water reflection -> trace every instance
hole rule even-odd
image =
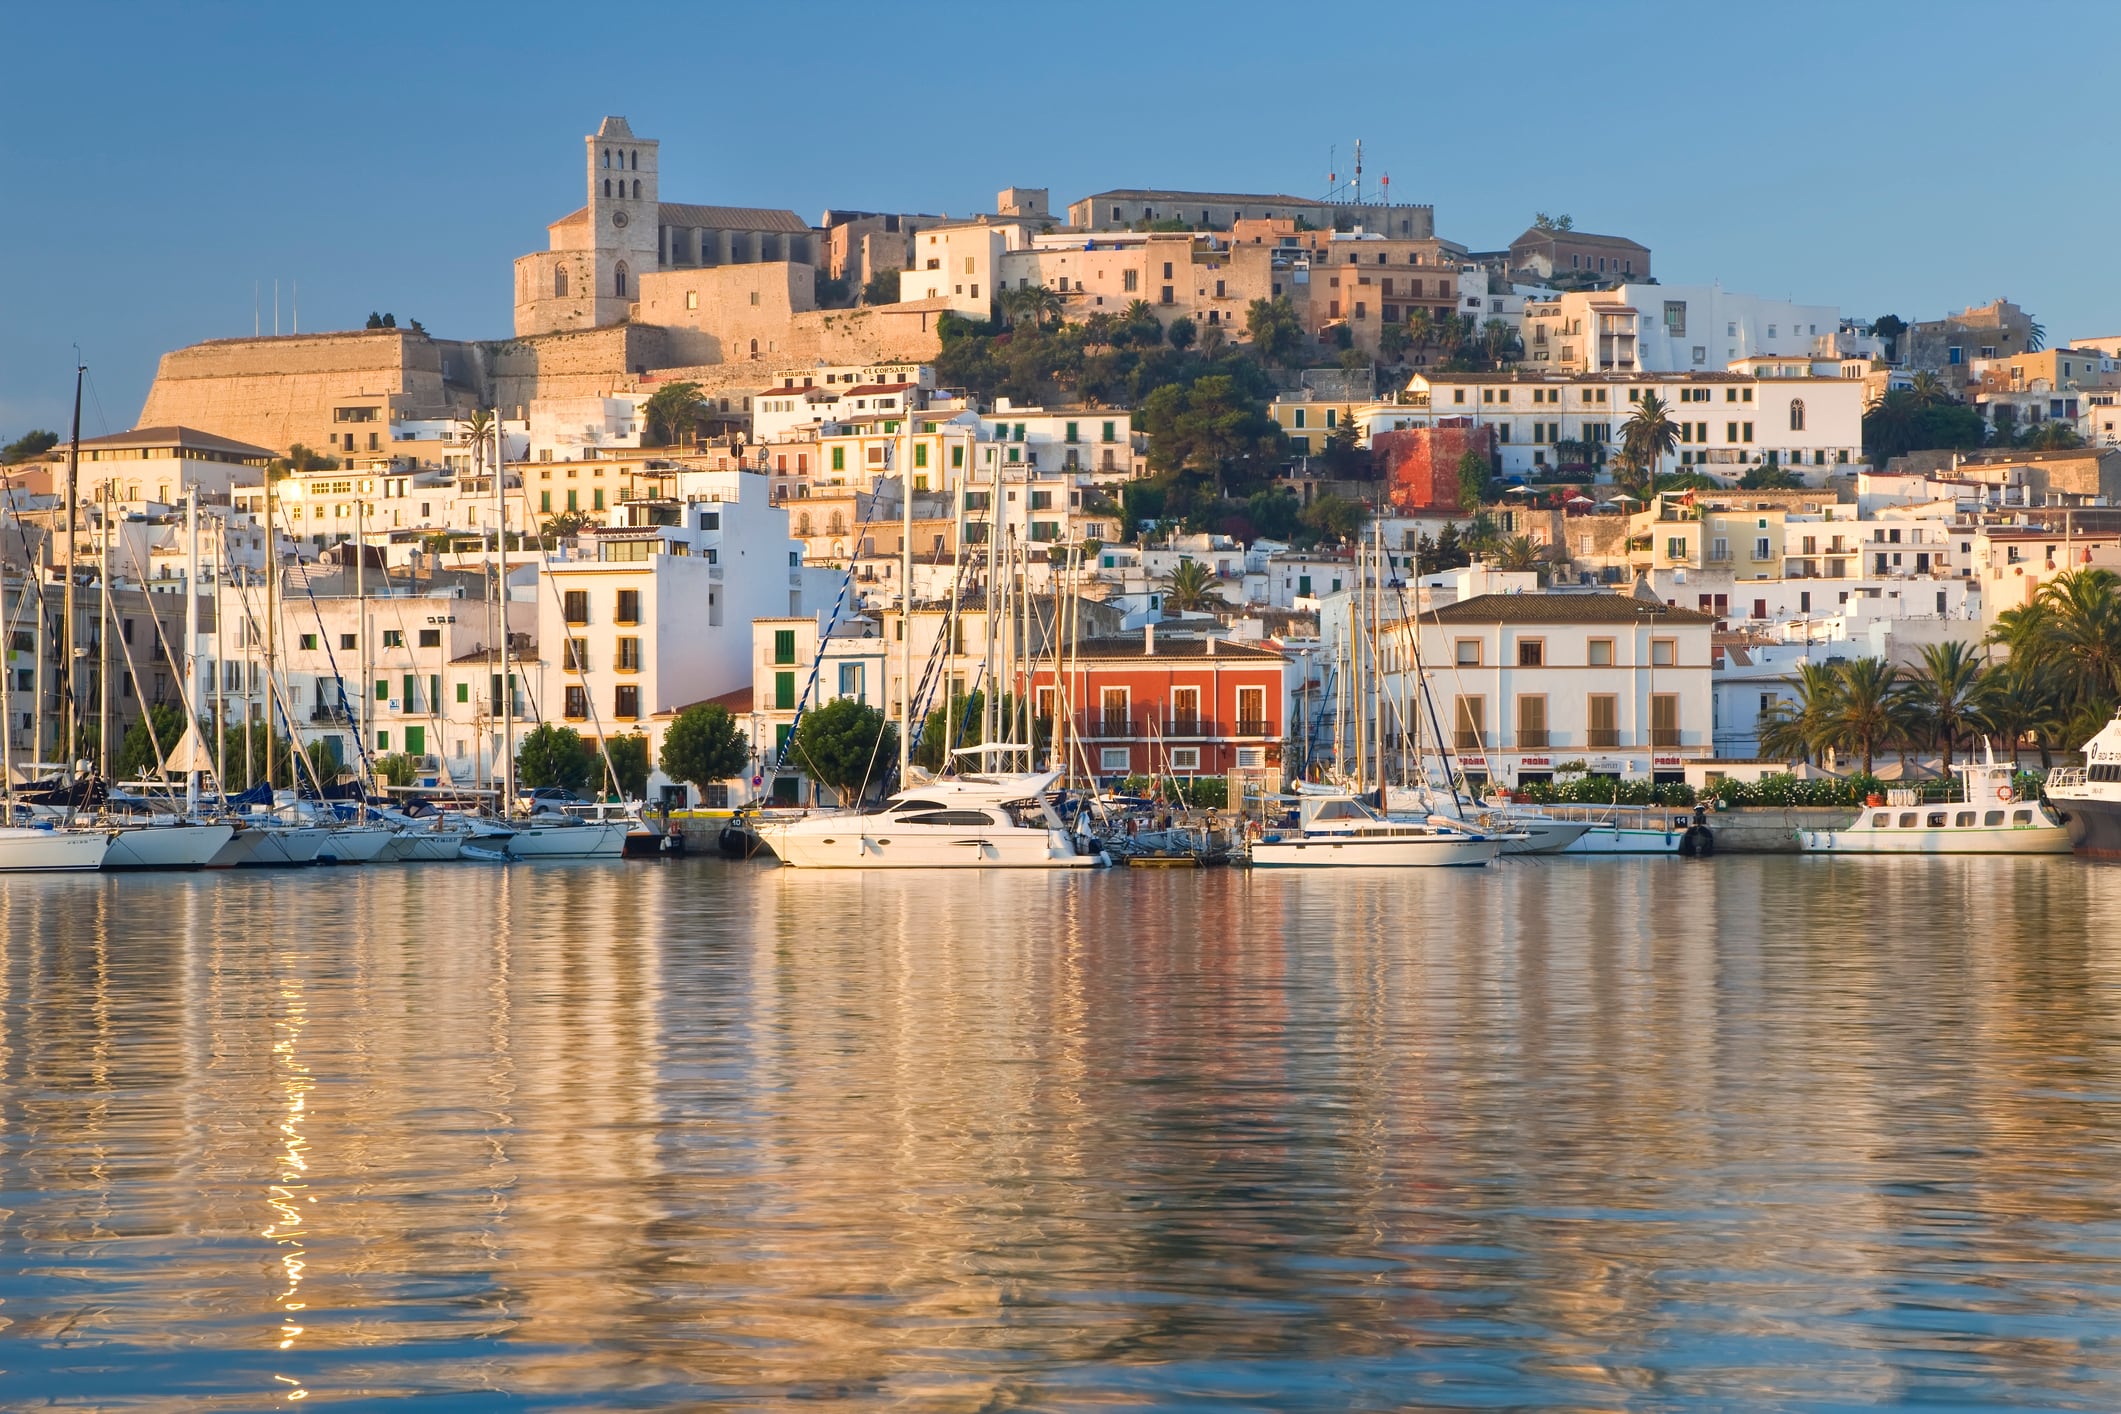
[[[2060,861],[1732,860],[1559,863],[1382,879],[1227,873],[959,879],[823,876],[723,865],[319,872],[225,878],[11,881],[0,887],[0,1356],[9,1395],[157,1408],[420,1394],[558,1407],[827,1398],[947,1409],[1208,1400],[1255,1408],[1433,1402],[1581,1409],[1942,1403],[2112,1408],[2121,1265],[2114,1155],[2117,872]]]

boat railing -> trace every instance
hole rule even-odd
[[[2046,778],[2046,787],[2050,789],[2082,787],[2088,783],[2087,768],[2080,766],[2052,767]]]

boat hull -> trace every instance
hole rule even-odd
[[[822,818],[790,822],[761,822],[758,835],[785,866],[819,869],[946,869],[979,868],[1069,869],[1096,867],[1101,856],[1076,853],[1072,837],[1064,831],[1049,829],[927,829],[883,816],[864,816],[844,823]]]
[[[207,867],[228,844],[236,830],[227,823],[176,823],[170,824],[118,827],[100,867],[107,869],[194,869]]]
[[[316,858],[321,862],[352,864],[376,862],[389,850],[395,837],[394,832],[385,826],[351,825],[328,828]]]
[[[314,826],[291,827],[249,825],[235,833],[210,862],[209,867],[298,867],[315,863],[325,841],[326,831]]]
[[[506,854],[512,859],[622,858],[629,826],[624,822],[534,825],[519,825],[505,843]]]
[[[1592,824],[1582,835],[1556,852],[1573,855],[1640,854],[1679,854],[1687,832],[1682,829],[1645,829],[1618,827],[1606,824]]]
[[[408,830],[401,834],[401,840],[407,842],[409,851],[404,857],[413,862],[444,862],[458,860],[468,837],[468,831],[442,831]]]
[[[1505,842],[1502,852],[1507,855],[1539,855],[1565,851],[1594,827],[1588,822],[1559,820],[1540,817],[1511,817],[1507,827],[1526,836],[1521,840],[1513,839]]]
[[[100,868],[110,845],[110,832],[100,829],[76,830],[41,829],[32,827],[0,827],[0,873],[93,871]]]
[[[2072,850],[2071,830],[2063,826],[2032,825],[1925,829],[1801,831],[1797,834],[1800,850],[1805,853],[1892,855],[1935,854],[2037,855],[2069,854]]]
[[[1500,855],[1506,842],[1499,838],[1451,835],[1380,837],[1319,835],[1258,841],[1251,848],[1251,863],[1257,867],[1477,867],[1488,863]]]
[[[2121,801],[2071,797],[2050,792],[2050,799],[2063,820],[2075,852],[2089,858],[2121,861]]]

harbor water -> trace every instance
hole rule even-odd
[[[1901,1406],[2114,1410],[2121,1390],[2121,870],[2063,858],[1521,860],[1479,870],[821,875],[725,860],[0,879],[0,1405],[224,1410],[424,1398],[424,1409],[775,1407],[800,1399],[922,1411],[1189,1405],[1231,1409],[1817,1410]]]

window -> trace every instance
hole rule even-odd
[[[1170,755],[1172,769],[1179,771],[1198,771],[1200,767],[1200,749],[1196,747],[1172,748]]]
[[[791,629],[779,629],[774,632],[773,663],[778,664],[795,664],[795,631]]]
[[[554,298],[566,298],[569,292],[568,271],[563,267],[555,269],[554,280]]]
[[[1517,745],[1525,749],[1545,749],[1548,745],[1547,715],[1546,711],[1547,701],[1545,695],[1525,694],[1517,697]]]
[[[1125,747],[1105,747],[1100,750],[1100,770],[1105,773],[1127,773],[1131,768],[1131,750]]]
[[[1480,639],[1460,639],[1455,641],[1455,661],[1460,666],[1480,666],[1482,659],[1482,644]]]
[[[864,694],[864,665],[860,663],[841,663],[838,669],[839,696],[860,699]]]
[[[564,665],[568,671],[579,672],[587,672],[589,668],[588,642],[586,638],[574,637],[565,640]]]
[[[455,701],[460,704],[468,704],[470,685],[468,681],[460,681],[455,684]]]
[[[317,651],[319,639],[317,634],[311,633],[300,634],[299,645],[303,651]],[[126,627],[130,627],[129,621]]]
[[[634,589],[621,589],[616,592],[616,601],[614,623],[629,625],[639,623],[639,591]]]
[[[627,296],[628,266],[625,261],[618,261],[614,270],[614,296],[622,298]]]
[[[1650,699],[1651,711],[1651,744],[1653,748],[1674,748],[1680,744],[1679,716],[1679,697],[1675,694],[1653,694]]]
[[[1675,640],[1666,638],[1651,640],[1651,666],[1673,666],[1675,662]]]
[[[1485,706],[1483,696],[1460,696],[1456,698],[1454,743],[1457,750],[1474,751],[1483,749],[1485,744]]]
[[[1591,749],[1616,749],[1618,745],[1617,710],[1618,696],[1609,694],[1594,694],[1587,697],[1587,718],[1588,738],[1586,744]]]
[[[570,719],[582,719],[588,716],[587,693],[585,688],[579,685],[568,685],[564,690],[563,715]]]
[[[1265,689],[1261,687],[1239,687],[1236,694],[1238,719],[1237,726],[1238,734],[1249,736],[1265,735],[1268,729],[1265,707]]]
[[[1522,639],[1517,644],[1517,666],[1522,667],[1538,667],[1543,665],[1544,641],[1539,639]]]
[[[1590,666],[1612,666],[1614,659],[1615,640],[1611,639],[1591,639],[1588,644],[1587,661]]]
[[[1790,431],[1805,431],[1805,406],[1802,399],[1793,399],[1790,405],[1789,415]]]
[[[1123,271],[1123,291],[1129,293],[1139,292],[1139,271],[1132,269]]]
[[[387,629],[382,632],[382,646],[386,648],[404,648],[403,630]]]
[[[339,637],[339,648],[343,651],[349,651],[355,649],[357,641],[356,635],[351,633],[341,633]]]
[[[588,590],[568,590],[563,593],[563,612],[565,622],[570,625],[586,625],[589,621]]]
[[[2000,810],[1989,810],[1983,814],[1983,825],[1987,827],[1998,827],[2004,823],[2004,812]]]
[[[424,649],[439,648],[441,644],[441,630],[437,628],[426,628],[418,631],[418,646]]]
[[[775,693],[774,706],[776,710],[787,711],[793,710],[796,704],[795,674],[791,671],[775,672]]]
[[[614,666],[617,671],[636,672],[641,668],[640,638],[635,637],[622,637],[615,640],[615,657]]]
[[[621,720],[634,720],[639,718],[639,687],[633,684],[620,684],[614,690],[614,716]]]

